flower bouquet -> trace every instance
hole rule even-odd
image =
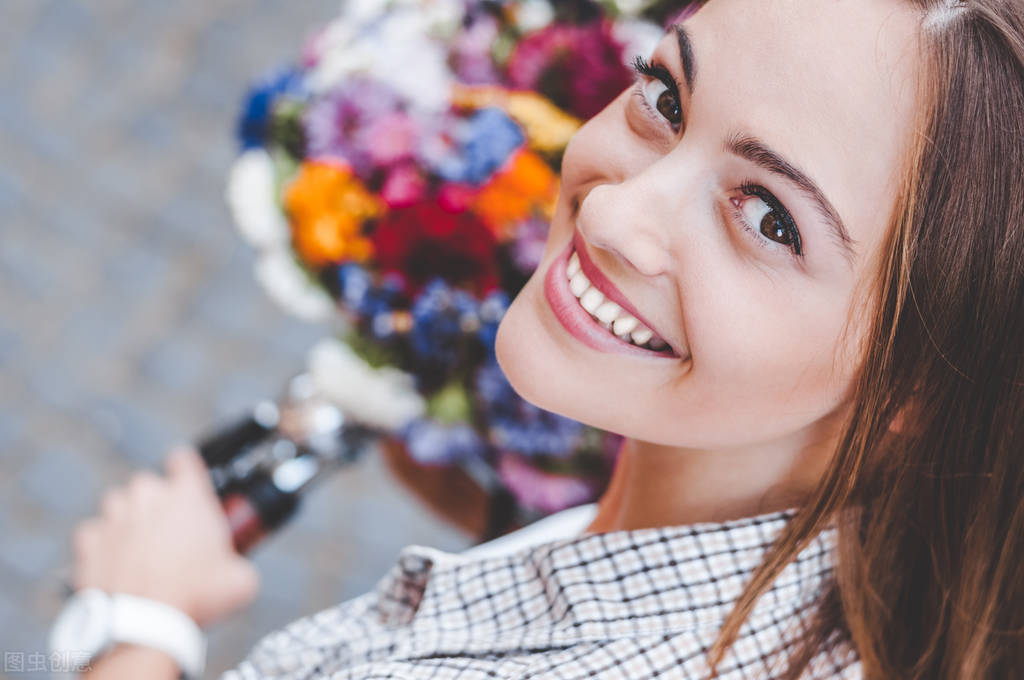
[[[604,488],[618,438],[533,406],[515,395],[494,358],[495,331],[508,305],[539,262],[557,194],[561,154],[575,129],[632,83],[629,59],[652,49],[677,3],[616,0],[347,0],[339,17],[310,39],[299,64],[261,82],[247,96],[239,128],[243,151],[231,171],[227,197],[240,231],[260,252],[255,274],[270,296],[301,318],[341,318],[339,337],[318,344],[310,355],[310,374],[321,390],[352,420],[400,440],[414,459],[427,464],[469,466],[489,470],[496,485],[512,492],[522,520],[591,500]]]

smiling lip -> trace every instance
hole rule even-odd
[[[551,264],[545,276],[544,283],[545,296],[556,317],[568,333],[587,346],[595,350],[648,358],[662,358],[679,359],[678,355],[670,349],[666,351],[655,351],[641,348],[617,337],[602,326],[581,307],[578,300],[569,289],[566,268],[569,257],[575,249],[588,279],[611,300],[619,304],[642,323],[646,324],[624,297],[593,265],[583,250],[575,247],[573,239]],[[596,276],[590,278],[592,271]]]
[[[572,245],[579,258],[582,271],[590,282],[602,292],[606,298],[616,303],[641,323],[657,333],[657,329],[643,316],[636,309],[605,275],[594,264],[579,231],[574,229]],[[658,333],[659,337],[668,342],[662,334]]]

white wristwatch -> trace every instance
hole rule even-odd
[[[159,650],[169,655],[176,661],[184,676],[190,679],[199,679],[205,667],[206,641],[198,625],[187,615],[178,609],[162,602],[125,594],[108,594],[98,589],[88,588],[77,592],[68,600],[52,627],[49,642],[50,652],[83,654],[94,660],[117,643],[141,645]]]

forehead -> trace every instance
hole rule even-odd
[[[710,131],[744,130],[765,141],[810,176],[834,204],[856,242],[872,241],[885,227],[894,202],[899,166],[913,127],[918,61],[917,37],[919,20],[910,3],[903,0],[711,0],[685,24],[692,40],[698,71],[688,124]]]

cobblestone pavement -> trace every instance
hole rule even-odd
[[[334,14],[337,0],[168,2],[161,0],[44,1],[6,0],[0,7],[0,315],[0,644],[8,663],[43,650],[48,626],[60,605],[60,567],[68,562],[67,538],[74,523],[93,511],[104,488],[143,466],[157,466],[168,446],[193,437],[219,419],[235,415],[258,398],[276,394],[286,378],[301,368],[306,350],[326,331],[288,318],[266,300],[251,277],[253,255],[231,228],[222,197],[225,173],[236,152],[232,124],[246,82],[295,56],[305,35]],[[465,545],[464,538],[430,518],[373,461],[340,474],[312,494],[298,520],[256,552],[265,587],[254,606],[211,631],[210,677],[233,664],[262,634],[290,620],[370,588],[404,543],[419,542],[455,550]],[[43,678],[47,674],[7,668],[6,678]]]

